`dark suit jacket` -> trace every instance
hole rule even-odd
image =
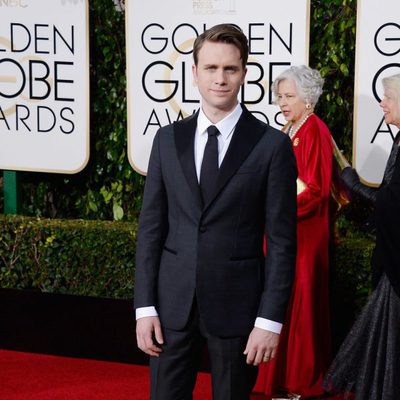
[[[202,204],[194,160],[194,139],[198,114],[160,129],[154,140],[148,169],[137,240],[135,307],[155,306],[165,327],[178,330],[187,324],[195,293],[200,314],[209,333],[218,336],[245,336],[251,331],[257,316],[283,323],[287,303],[290,295],[296,254],[296,184],[297,170],[290,140],[286,135],[260,121],[244,108],[221,166],[214,196],[208,204]],[[263,256],[263,237],[265,231],[268,245],[267,257]]]

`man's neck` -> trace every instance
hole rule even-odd
[[[202,110],[206,117],[214,124],[216,124],[222,120],[234,111],[237,106],[238,102],[235,105],[228,110],[218,109],[217,108],[211,109],[207,107],[202,106]]]

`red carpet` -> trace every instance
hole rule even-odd
[[[51,356],[0,350],[0,400],[149,400],[149,388],[148,367],[140,366],[108,362]],[[194,400],[211,400],[210,378],[208,374],[200,373],[196,386]]]
[[[0,400],[149,400],[149,373],[147,366],[141,366],[110,362],[52,356],[28,353],[0,350]],[[193,400],[211,400],[211,384],[210,375],[205,373],[199,373],[194,394]],[[265,396],[254,395],[251,400],[266,400]]]

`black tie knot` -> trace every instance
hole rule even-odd
[[[208,136],[218,136],[220,133],[218,129],[215,125],[210,125],[207,129]]]

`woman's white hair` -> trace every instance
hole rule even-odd
[[[400,102],[400,74],[396,74],[391,76],[383,78],[382,80],[382,84],[384,89],[393,92],[399,104]]]
[[[320,75],[319,71],[304,65],[299,66],[292,66],[279,75],[274,81],[271,87],[271,89],[274,95],[275,99],[277,98],[278,88],[280,82],[287,79],[290,79],[294,81],[299,95],[305,103],[307,103],[314,107],[318,101],[319,98],[322,93],[322,88],[325,80]]]

